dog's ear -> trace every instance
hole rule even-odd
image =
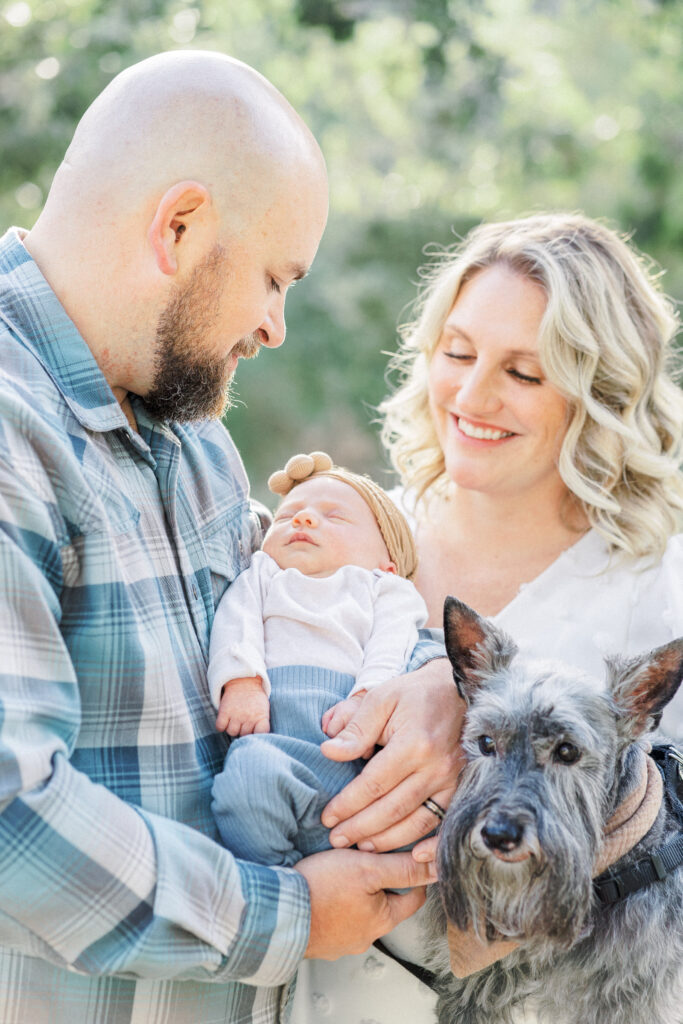
[[[668,644],[636,657],[627,659],[618,657],[606,659],[608,670],[608,684],[614,700],[620,713],[619,730],[628,741],[657,727],[664,709],[676,693],[683,679],[683,637]]]
[[[444,628],[446,649],[453,668],[454,678],[460,695],[469,703],[474,693],[486,677],[508,666],[517,651],[516,645],[508,635],[480,616],[471,607],[451,596],[445,599],[444,612]]]

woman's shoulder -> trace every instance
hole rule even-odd
[[[673,535],[669,540],[662,560],[664,564],[674,567],[679,567],[683,566],[683,532]]]
[[[637,583],[639,592],[644,599],[663,604],[663,613],[673,615],[683,632],[683,532],[671,537],[660,560],[655,563],[644,561]]]
[[[590,530],[573,547],[566,552],[567,561],[563,568],[571,567],[574,571],[600,577],[620,585],[629,580],[636,584],[654,583],[660,580],[668,579],[672,573],[680,573],[683,568],[683,533],[674,534],[669,539],[665,549],[661,556],[643,556],[635,559],[621,558],[609,549],[608,545],[596,530]],[[562,557],[557,564],[562,565]]]

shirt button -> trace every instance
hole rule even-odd
[[[196,584],[192,583],[192,594],[195,601],[198,597],[198,590]]]

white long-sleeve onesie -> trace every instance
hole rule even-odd
[[[326,578],[310,577],[293,568],[281,569],[269,555],[256,551],[249,566],[229,588],[217,607],[210,643],[209,686],[215,706],[219,704],[223,685],[232,678],[260,676],[267,694],[271,693],[267,669],[292,664],[314,665],[353,675],[356,681],[351,693],[366,689],[403,672],[427,616],[426,605],[412,583],[404,578],[378,569],[370,570],[353,565],[345,566]]]

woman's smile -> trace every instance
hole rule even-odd
[[[510,431],[487,424],[474,422],[456,414],[452,414],[452,417],[458,430],[468,439],[490,442],[498,442],[509,438],[515,436],[514,432]]]

